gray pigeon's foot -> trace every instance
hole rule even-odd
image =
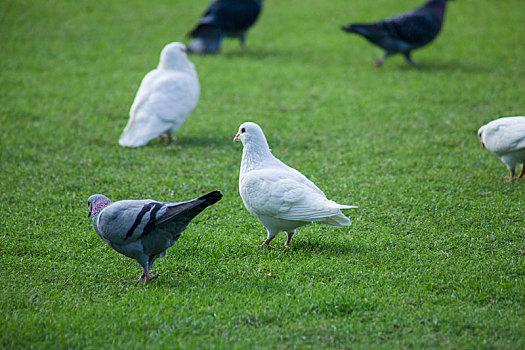
[[[158,278],[160,276],[159,274],[152,276],[150,276],[148,272],[143,272],[137,281],[138,282],[142,281],[143,280],[145,284],[154,279]]]

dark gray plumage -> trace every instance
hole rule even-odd
[[[128,257],[135,259],[143,268],[143,272],[138,281],[144,279],[145,284],[159,275],[150,276],[149,272],[157,258],[165,256],[167,249],[174,245],[191,220],[209,206],[220,200],[223,194],[219,191],[214,191],[196,199],[185,202],[158,202],[152,199],[138,200],[125,200],[113,202],[101,194],[92,195],[88,200],[89,210],[88,216],[92,216],[94,229],[98,235],[116,251]]]
[[[211,54],[219,51],[223,40],[227,37],[235,37],[239,39],[243,50],[245,46],[246,31],[254,24],[258,17],[262,8],[262,0],[214,0],[210,4],[195,27],[187,35],[195,39],[188,45],[188,52],[202,54]]]
[[[410,64],[417,65],[411,58],[411,51],[424,46],[428,44],[435,39],[441,30],[444,18],[446,6],[446,2],[452,0],[428,0],[424,5],[409,12],[373,23],[356,23],[343,26],[342,29],[348,32],[359,34],[375,45],[379,46],[386,50],[385,54],[376,61],[376,66],[380,67],[384,61],[391,55],[398,53],[402,53]]]

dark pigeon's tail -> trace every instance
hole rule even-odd
[[[197,198],[186,202],[178,203],[164,203],[169,206],[167,211],[163,216],[156,224],[158,226],[171,221],[183,222],[188,223],[201,212],[208,207],[219,201],[223,196],[220,191],[214,191]]]
[[[354,33],[361,35],[368,39],[370,39],[374,37],[375,36],[379,36],[384,35],[383,31],[379,28],[377,24],[373,23],[368,24],[362,23],[356,23],[354,24],[350,24],[346,26],[343,26],[342,29],[343,30],[347,32]]]

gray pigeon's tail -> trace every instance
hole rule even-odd
[[[214,191],[195,199],[180,203],[163,203],[169,206],[167,212],[163,216],[156,224],[158,226],[171,221],[184,222],[188,224],[192,219],[209,206],[210,206],[219,201],[223,196],[220,191]]]

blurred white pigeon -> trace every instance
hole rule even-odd
[[[143,268],[143,272],[139,279],[146,283],[159,276],[150,276],[149,272],[157,258],[165,256],[168,248],[175,244],[180,236],[192,219],[209,206],[214,204],[222,198],[222,192],[214,191],[200,197],[186,202],[158,202],[150,199],[142,200],[125,200],[114,202],[104,195],[100,194],[93,195],[88,199],[89,211],[88,216],[92,216],[93,225],[96,233],[116,251],[128,257],[135,259]]]
[[[478,133],[482,147],[487,149],[500,159],[507,167],[511,173],[510,180],[513,180],[517,163],[522,163],[522,169],[517,178],[522,178],[525,173],[525,116],[516,116],[514,117],[504,117],[493,121],[479,128]]]
[[[130,147],[136,147],[145,145],[151,140],[163,134],[167,134],[167,138],[171,141],[171,134],[177,131],[196,106],[199,98],[200,88],[195,66],[187,58],[185,44],[174,42],[165,46],[162,51],[158,67],[147,74],[142,81],[130,110],[130,119],[119,140],[120,145]]]
[[[262,130],[256,123],[246,122],[241,125],[238,132],[233,141],[241,141],[243,145],[243,151],[239,181],[239,189],[241,197],[248,211],[258,219],[265,227],[268,233],[267,239],[261,246],[269,245],[270,241],[281,231],[285,231],[288,236],[284,246],[288,248],[296,229],[311,222],[317,222],[339,227],[351,225],[351,221],[342,213],[341,209],[358,208],[354,206],[342,205],[326,198],[325,194],[314,184],[297,170],[289,167],[272,155],[264,134]]]

